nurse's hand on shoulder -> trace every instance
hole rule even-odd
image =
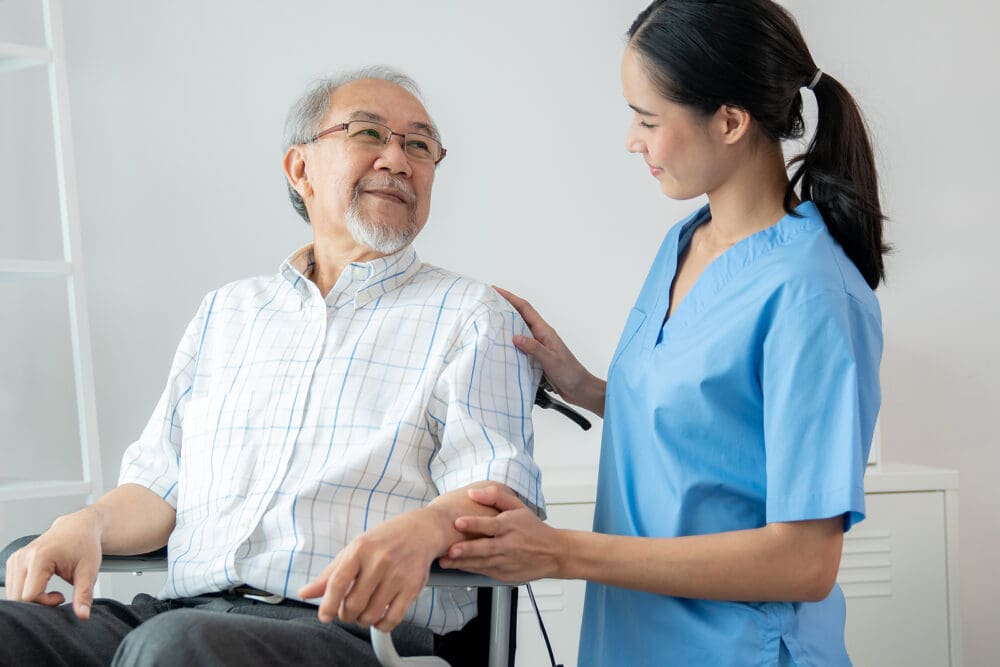
[[[560,531],[543,522],[512,493],[494,485],[469,490],[468,495],[472,500],[500,511],[495,517],[480,517],[466,516],[456,519],[455,526],[460,532],[481,537],[457,543],[450,547],[446,556],[440,559],[441,567],[460,569],[485,575],[504,582],[526,581],[542,578],[559,576],[563,539]]]
[[[512,339],[515,347],[533,357],[541,363],[546,378],[558,394],[568,402],[587,409],[599,415],[603,415],[604,392],[605,383],[590,373],[577,359],[556,332],[527,301],[501,288],[493,287],[516,309],[530,329],[533,337],[516,336]]]

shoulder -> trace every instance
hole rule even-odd
[[[823,304],[842,307],[881,321],[880,309],[877,297],[843,249],[833,238],[815,207],[808,203],[798,209],[803,214],[801,218],[788,217],[774,233],[787,235],[784,243],[779,244],[765,261],[764,266],[771,278],[775,300],[785,310],[806,306],[819,307]]]
[[[450,316],[456,324],[464,324],[470,326],[472,322],[486,323],[493,327],[502,326],[506,329],[512,324],[518,328],[528,329],[520,315],[492,286],[481,280],[461,274],[428,263],[424,263],[408,284],[409,289],[416,290],[433,305],[438,307],[443,316]]]
[[[424,263],[421,268],[414,276],[411,282],[415,287],[430,288],[443,300],[452,305],[468,310],[505,314],[516,313],[513,307],[486,282],[430,264]]]

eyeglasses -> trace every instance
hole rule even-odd
[[[401,133],[395,132],[388,127],[379,123],[363,120],[355,120],[333,126],[318,133],[311,141],[316,141],[330,134],[346,130],[346,140],[353,145],[364,146],[375,148],[388,145],[394,135],[401,138],[401,146],[407,156],[415,160],[439,163],[445,156],[447,151],[438,140],[430,136],[413,132]]]

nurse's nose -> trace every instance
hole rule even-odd
[[[627,151],[633,153],[646,153],[646,147],[644,141],[638,137],[633,127],[630,127],[626,135],[625,142]]]

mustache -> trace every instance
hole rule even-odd
[[[407,204],[412,206],[415,202],[416,196],[411,185],[404,178],[388,174],[382,174],[375,177],[365,178],[359,181],[355,188],[354,195],[356,201],[362,192],[372,190],[394,190],[404,199]]]

